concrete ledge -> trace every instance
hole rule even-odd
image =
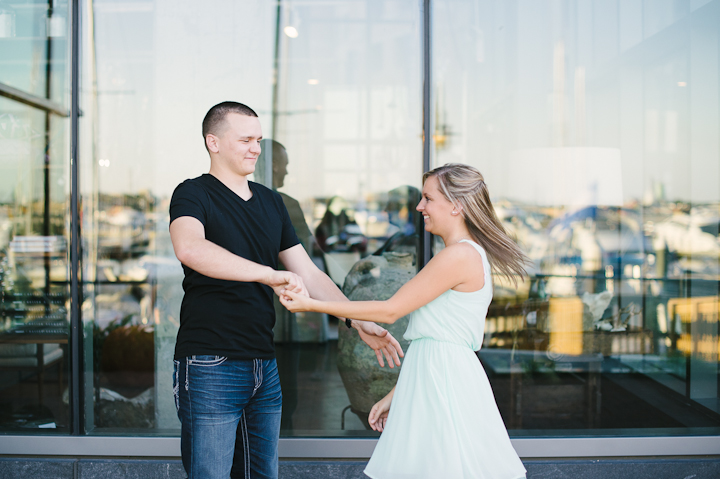
[[[524,460],[528,472],[527,479],[656,479],[660,478],[685,479],[712,479],[720,477],[720,456],[706,457],[674,458],[590,459],[546,460]],[[180,460],[118,459],[98,459],[0,458],[0,478],[41,479],[51,478],[64,479],[105,479],[119,477],[130,479],[184,479],[185,475]],[[280,461],[280,479],[367,479],[363,472],[366,461]]]
[[[661,436],[657,437],[584,437],[572,438],[564,437],[512,438],[511,442],[521,458],[586,458],[590,451],[595,458],[629,457],[692,456],[707,456],[720,455],[720,436]],[[180,458],[180,439],[176,437],[79,436],[22,436],[0,435],[0,456],[27,456],[29,452],[38,457],[88,457],[109,458],[116,457],[149,458]],[[376,438],[279,438],[279,454],[281,459],[330,460],[366,459],[370,457],[377,442]]]

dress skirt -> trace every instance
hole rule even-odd
[[[373,479],[439,478],[516,479],[525,478],[525,468],[514,450],[497,407],[491,387],[484,370],[474,351],[465,346],[428,338],[412,340],[402,366],[385,429],[364,472]]]

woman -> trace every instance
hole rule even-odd
[[[487,187],[480,172],[468,165],[448,164],[423,175],[423,195],[416,209],[423,214],[426,230],[442,238],[446,247],[392,297],[386,301],[322,302],[289,292],[282,295],[281,302],[291,311],[314,311],[361,320],[391,323],[413,311],[404,339],[411,340],[396,387],[371,409],[369,421],[374,430],[384,431],[364,472],[372,478],[458,478],[517,479],[525,477],[525,470],[511,444],[485,373],[475,354],[482,344],[485,317],[492,298],[491,268],[509,277],[523,276],[526,258],[518,247],[506,234],[493,209]]]

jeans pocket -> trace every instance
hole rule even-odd
[[[223,364],[227,359],[227,357],[207,355],[195,355],[187,358],[188,365],[195,366],[208,367],[217,366]]]
[[[180,365],[180,361],[176,360],[173,360],[174,367],[173,384],[173,393],[176,409],[179,413],[179,393],[180,383],[179,379]]]

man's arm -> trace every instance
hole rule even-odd
[[[347,299],[333,281],[315,265],[301,244],[282,251],[279,255],[279,259],[288,270],[299,275],[302,279],[309,293],[310,297],[325,301],[347,301]],[[388,364],[392,369],[395,365],[400,366],[400,359],[404,354],[397,340],[386,330],[372,322],[353,320],[352,325],[358,332],[362,340],[375,351],[380,365],[384,366],[383,353],[387,359]]]
[[[276,271],[270,267],[253,262],[232,253],[205,238],[205,230],[203,225],[198,219],[188,216],[176,218],[170,225],[170,234],[175,253],[180,262],[197,272],[209,277],[225,280],[245,282],[258,282],[272,287],[276,294],[286,288],[307,295],[302,279],[296,274],[289,271]]]

